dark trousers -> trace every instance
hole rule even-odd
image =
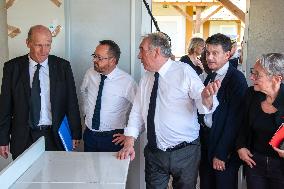
[[[254,153],[252,159],[256,162],[256,166],[252,168],[250,168],[246,164],[245,169],[247,184],[248,189],[283,189],[284,187],[284,159],[268,157],[258,153]]]
[[[237,154],[232,155],[232,156],[228,162],[226,162],[225,167],[226,168],[224,171],[220,171],[213,169],[213,164],[212,166],[213,160],[208,160],[208,145],[209,131],[204,129],[202,129],[201,138],[201,158],[199,170],[200,182],[200,189],[237,189],[238,187],[238,172],[240,165],[240,161],[237,156]]]
[[[144,150],[145,162],[145,173],[146,189],[166,189],[169,181],[170,175],[173,177],[173,185],[172,183],[174,189],[195,189],[197,181],[199,161],[200,161],[200,144],[198,139],[198,143],[186,146],[186,147],[173,151],[167,152],[160,150],[151,151],[147,145]]]
[[[27,141],[26,145],[26,149],[28,148],[41,137],[44,136],[45,140],[45,150],[48,151],[58,151],[63,150],[56,145],[53,133],[51,126],[50,128],[40,130],[38,129],[30,129],[30,135]],[[16,154],[12,154],[12,158],[13,160],[17,158],[20,154],[14,153]]]
[[[58,151],[60,150],[56,144],[55,141],[52,129],[50,127],[49,129],[41,130],[31,130],[31,135],[32,143],[33,143],[37,140],[42,136],[46,137],[45,138],[45,147],[46,151]]]
[[[236,162],[229,162],[225,164],[226,168],[224,171],[213,170],[212,163],[209,163],[208,158],[206,157],[201,157],[204,155],[201,155],[200,168],[199,166],[200,185],[200,189],[237,189],[238,187],[238,176],[239,164]]]
[[[118,129],[110,131],[100,132],[91,131],[90,129],[86,128],[83,135],[84,145],[84,151],[87,152],[116,152],[120,150],[123,146],[119,145],[121,144],[116,145],[112,142],[114,134],[119,133],[123,134],[124,129]]]

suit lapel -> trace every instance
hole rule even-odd
[[[26,55],[25,57],[24,55],[23,62],[19,64],[20,66],[21,76],[20,74],[20,79],[22,82],[24,87],[25,95],[26,93],[26,98],[29,99],[30,97],[30,89],[31,89],[30,85],[30,81],[29,66],[29,62],[28,55]]]
[[[49,71],[50,85],[50,95],[51,109],[53,109],[52,107],[54,103],[55,94],[56,90],[56,67],[55,69],[57,63],[52,59],[53,58],[49,56],[48,63],[49,67]]]
[[[212,128],[216,128],[214,127],[213,127],[216,123],[216,118],[215,115],[217,114],[215,113],[220,111],[221,107],[222,106],[224,105],[223,102],[226,102],[227,98],[225,95],[226,95],[226,90],[228,90],[227,87],[229,81],[231,77],[233,67],[230,64],[229,67],[225,76],[223,80],[222,81],[221,86],[217,93],[217,98],[219,102],[219,105],[215,111],[214,111],[212,119],[213,119],[213,123]]]
[[[223,80],[222,81],[221,86],[217,94],[218,100],[221,101],[222,99],[226,99],[225,98],[224,94],[226,93],[226,88],[231,76],[233,67],[229,64],[229,67],[225,76]]]

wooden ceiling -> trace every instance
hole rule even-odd
[[[153,0],[153,4],[169,5],[174,7],[174,8],[188,19],[191,19],[182,9],[181,7],[187,6],[200,7],[207,7],[218,6],[217,9],[210,14],[206,17],[207,20],[212,16],[218,12],[222,7],[225,7],[227,9],[234,15],[243,22],[245,22],[245,13],[237,6],[232,2],[229,0],[211,0],[206,1],[202,0],[198,1],[197,0],[193,1],[194,0],[188,1],[176,1],[170,0],[166,1],[158,0]]]

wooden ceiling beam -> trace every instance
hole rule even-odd
[[[225,7],[233,14],[237,17],[243,22],[245,22],[245,13],[233,3],[229,0],[218,0],[222,5],[223,3],[224,8]]]
[[[200,33],[201,24],[202,22],[201,18],[201,14],[203,10],[203,7],[196,7],[196,18],[194,28],[194,33]]]
[[[189,14],[188,14],[181,8],[177,5],[170,5],[175,9],[188,20],[191,22],[193,21],[192,15],[191,17]]]
[[[218,7],[207,16],[203,19],[202,18],[201,24],[202,24],[208,20],[220,10],[224,7],[222,6],[220,6]]]
[[[10,8],[14,3],[15,0],[6,0],[6,9]]]
[[[152,2],[153,4],[162,5],[170,5],[185,6],[203,6],[207,7],[208,6],[219,5],[223,5],[219,2],[169,2],[163,1],[165,2]]]

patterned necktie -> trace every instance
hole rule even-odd
[[[100,122],[100,118],[101,102],[102,92],[104,84],[104,82],[107,77],[107,76],[101,74],[101,80],[99,86],[98,94],[97,96],[96,103],[93,116],[92,121],[92,129],[97,130],[99,130]]]
[[[37,67],[33,77],[32,88],[31,87],[30,105],[30,123],[32,128],[35,128],[39,123],[41,107],[41,98],[40,94],[41,92],[39,76],[39,70],[41,66],[42,65],[38,64],[35,66]]]
[[[157,93],[158,87],[159,73],[157,72],[156,71],[154,75],[155,77],[155,78],[151,94],[150,98],[149,109],[148,107],[147,124],[147,135],[148,145],[150,148],[151,149],[156,149],[157,147],[156,139],[155,126],[154,119],[155,115],[156,103]]]

